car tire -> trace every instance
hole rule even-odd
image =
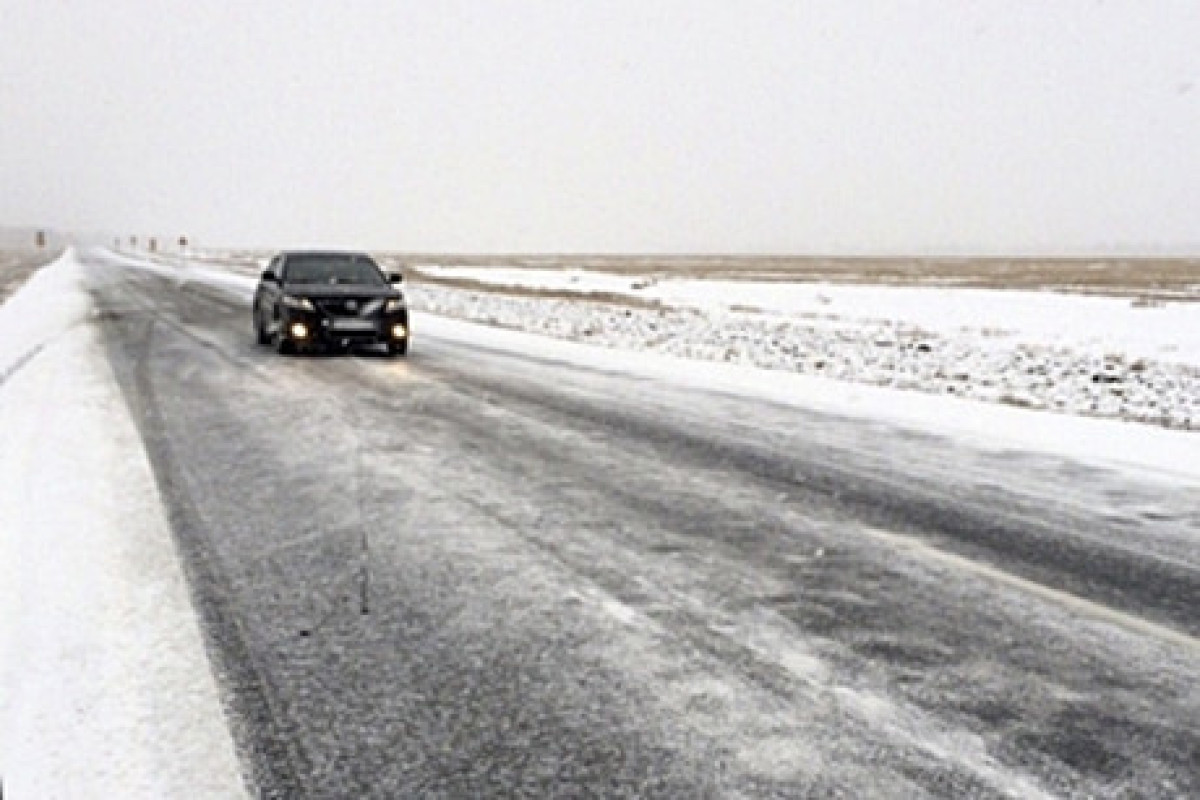
[[[271,338],[269,333],[266,329],[262,322],[261,316],[256,310],[254,313],[254,325],[257,344],[261,346],[267,345],[271,343]]]

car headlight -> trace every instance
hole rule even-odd
[[[316,310],[311,301],[307,298],[289,295],[283,295],[281,301],[283,305],[291,308],[308,311]]]
[[[388,299],[385,305],[384,310],[385,313],[391,313],[404,309],[404,300],[402,295],[401,297]]]

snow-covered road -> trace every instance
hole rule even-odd
[[[1200,452],[1195,433],[648,352],[565,341],[420,313],[411,358],[279,358],[252,345],[246,305],[253,279],[218,269],[181,268],[91,252],[82,266],[92,297],[64,291],[76,304],[60,314],[37,306],[0,306],[0,321],[35,344],[67,329],[99,334],[146,452],[122,435],[90,455],[98,463],[149,459],[217,672],[245,773],[262,790],[344,796],[503,794],[641,796],[1187,796],[1200,792],[1194,719],[1199,715]],[[0,408],[33,410],[13,388],[50,350],[34,346],[1,359]],[[60,383],[57,396],[111,409],[112,377],[92,388]],[[102,502],[91,488],[126,474],[86,471],[74,516]],[[91,516],[111,551],[130,535],[103,507]],[[26,436],[20,452],[69,470],[75,460]],[[135,583],[142,570],[97,553],[95,572]],[[6,536],[13,564],[46,562],[27,537]],[[65,436],[82,443],[122,425],[97,419]],[[8,494],[8,513],[36,518],[18,495]],[[411,296],[427,305],[436,290],[416,285]],[[194,649],[167,648],[204,667]],[[36,625],[41,603],[20,612]],[[27,708],[49,702],[29,691]]]

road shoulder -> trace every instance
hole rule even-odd
[[[0,772],[5,790],[15,797],[92,796],[135,797],[245,797],[245,789],[195,615],[148,462],[87,315],[86,302],[60,303],[63,293],[80,292],[78,267],[69,254],[0,308],[2,328],[18,331],[30,309],[49,307],[58,314],[55,327],[39,318],[37,341],[8,341],[4,347],[21,346],[0,388],[0,547],[0,608],[4,609],[0,640]]]
[[[63,251],[0,250],[0,304],[16,293],[39,269],[57,260]]]

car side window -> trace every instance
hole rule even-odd
[[[277,281],[281,281],[282,277],[282,256],[275,256],[271,261],[268,267],[268,271],[272,274]]]

